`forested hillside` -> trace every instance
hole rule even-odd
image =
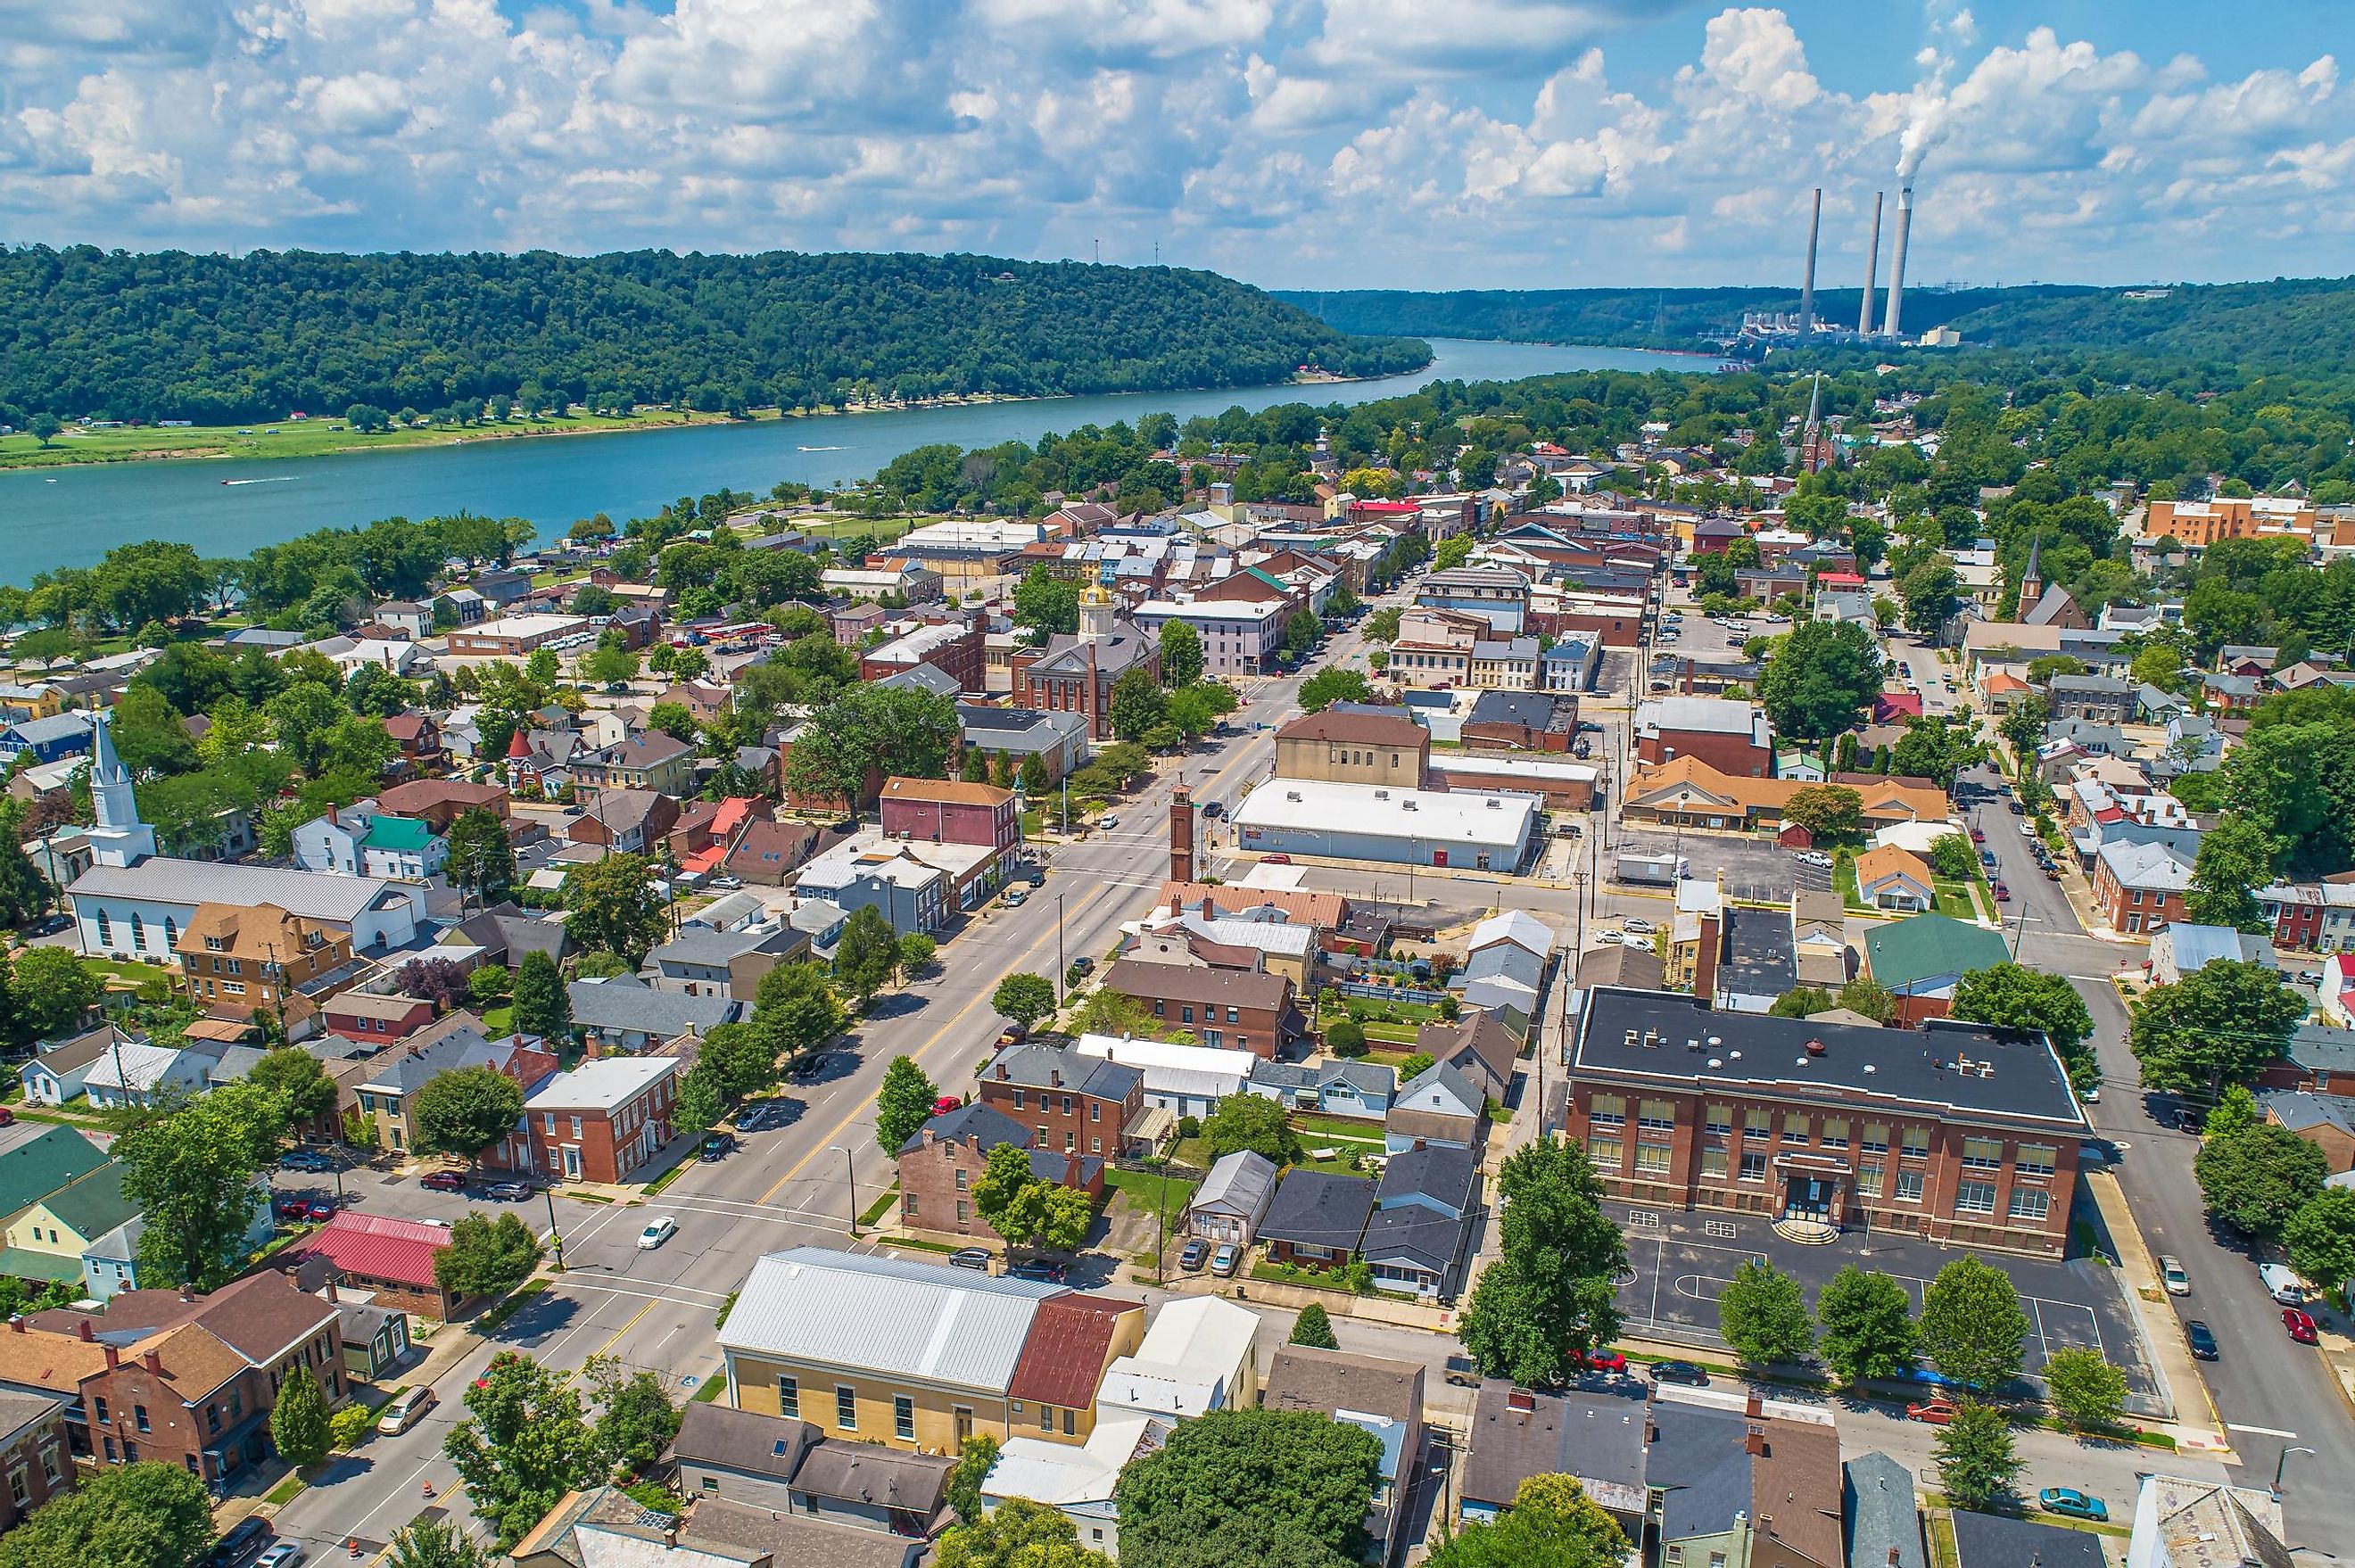
[[[0,251],[0,414],[231,422],[364,405],[431,411],[463,400],[511,396],[528,406],[683,402],[698,409],[837,403],[866,395],[1055,394],[1271,384],[1306,366],[1348,376],[1414,369],[1431,357],[1421,343],[1353,339],[1259,291],[1208,272],[1028,263],[969,256],[768,253],[742,256],[636,251],[599,256],[254,253],[240,257],[30,247]]]
[[[2176,287],[2158,298],[2135,298],[2119,289],[2060,301],[2002,291],[2003,297],[1954,317],[1951,324],[1970,341],[2005,348],[2041,349],[2094,348],[2158,357],[2328,372],[2355,368],[2355,278],[2282,279],[2258,283]]]

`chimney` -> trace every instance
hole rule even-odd
[[[1175,790],[1170,808],[1169,827],[1170,843],[1170,879],[1191,883],[1195,877],[1196,860],[1194,810],[1189,788],[1180,784]]]
[[[997,1064],[996,1075],[998,1080],[1003,1081],[1007,1080],[1011,1076],[1007,1065],[1002,1061]]]
[[[161,1376],[163,1372],[159,1352],[152,1348],[142,1352],[142,1364],[150,1374]]]
[[[107,1370],[111,1372],[118,1369],[120,1365],[120,1356],[118,1349],[111,1343],[101,1346]]]
[[[1873,221],[1869,240],[1868,263],[1858,327],[1859,336],[1869,336],[1871,330],[1874,298],[1877,287],[1879,246],[1884,193],[1876,191]]]
[[[335,1280],[331,1277],[325,1282],[325,1297],[330,1304],[339,1304],[339,1296]]]
[[[1763,1431],[1753,1426],[1745,1433],[1744,1446],[1745,1454],[1754,1456],[1764,1456],[1766,1451],[1766,1440]]]
[[[79,1318],[76,1323],[77,1335],[81,1341],[90,1342],[95,1339],[91,1322],[86,1318]]]
[[[1913,210],[1913,190],[1910,184],[1901,188],[1895,225],[1891,271],[1888,291],[1883,336],[1894,341],[1900,336],[1903,284]]]
[[[663,1532],[663,1543],[666,1552],[676,1550],[677,1543],[677,1534],[675,1527],[666,1527]]]
[[[1050,1087],[1061,1088],[1061,1081],[1060,1068],[1050,1068]]]
[[[1754,1390],[1748,1394],[1745,1405],[1745,1416],[1753,1421],[1763,1418],[1763,1403],[1761,1397]]]
[[[12,1315],[9,1320],[9,1327],[11,1331],[19,1334],[26,1332],[24,1316],[20,1313]]]
[[[1806,249],[1797,326],[1802,341],[1814,330],[1814,294],[1821,208],[1822,187],[1815,187]]]
[[[337,808],[332,801],[326,805],[325,816],[331,825],[337,825]]]
[[[1082,1185],[1082,1158],[1076,1151],[1067,1153],[1066,1161],[1065,1185],[1075,1189],[1081,1189]]]

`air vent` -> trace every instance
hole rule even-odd
[[[1877,1065],[1866,1062],[1862,1067],[1862,1072],[1869,1075],[1877,1072]]]
[[[1820,1039],[1809,1039],[1805,1045],[1805,1051],[1809,1057],[1820,1057],[1826,1054],[1828,1048]]]
[[[1376,789],[1374,798],[1378,800],[1387,800],[1391,798],[1390,791],[1386,789]]]

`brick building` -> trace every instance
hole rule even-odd
[[[2189,857],[2165,844],[2115,842],[2105,845],[2094,864],[2092,883],[2095,904],[2115,932],[2128,935],[2149,934],[2185,918],[2184,899],[2191,885],[2192,865]]]
[[[973,1203],[972,1190],[986,1172],[991,1149],[1008,1142],[1028,1151],[1034,1178],[1085,1191],[1097,1201],[1104,1196],[1106,1157],[1038,1147],[1034,1132],[986,1103],[975,1102],[932,1118],[899,1150],[900,1213],[906,1228],[955,1235],[989,1237],[996,1234]]]
[[[1122,958],[1104,974],[1104,987],[1140,1001],[1164,1026],[1189,1030],[1207,1048],[1247,1051],[1264,1060],[1273,1058],[1295,1029],[1292,982],[1284,976],[1236,968],[1145,962]]]
[[[1571,1068],[1566,1136],[1582,1144],[1610,1195],[1639,1204],[1755,1212],[1798,1236],[1860,1224],[1951,1243],[2060,1258],[2066,1250],[2068,1218],[2086,1121],[2056,1053],[2041,1036],[2024,1039],[1941,1018],[1908,1031],[1710,1009],[1705,1001],[1664,993],[1596,988],[1582,1012]]]
[[[1276,777],[1392,786],[1411,790],[1423,787],[1429,766],[1431,736],[1404,709],[1343,703],[1290,720],[1276,732]]]
[[[554,1179],[613,1183],[626,1181],[670,1141],[680,1059],[670,1056],[609,1056],[591,1059],[549,1081],[527,1099],[521,1128],[485,1152],[484,1162],[505,1169]]]
[[[1017,649],[1008,659],[1011,685],[1009,701],[1012,708],[1081,714],[1086,719],[1090,739],[1109,741],[1113,736],[1110,704],[1113,688],[1132,668],[1144,668],[1158,682],[1160,663],[1158,635],[1121,616],[1111,594],[1097,586],[1082,592],[1078,635],[1055,635],[1043,647]]]
[[[1020,842],[1020,827],[1014,791],[983,784],[894,776],[885,782],[879,796],[881,825],[886,835],[936,842],[959,843],[993,848],[1002,855],[1011,854]]]
[[[348,1211],[339,1213],[276,1262],[295,1265],[314,1260],[332,1284],[367,1292],[376,1305],[395,1308],[433,1322],[448,1321],[463,1300],[443,1292],[435,1276],[434,1257],[451,1244],[448,1226]]]
[[[1739,777],[1772,777],[1774,759],[1772,730],[1762,708],[1746,700],[1687,697],[1649,699],[1638,705],[1635,721],[1636,753],[1641,763],[1657,766],[1677,758],[1693,758],[1725,774]]]
[[[977,1084],[980,1102],[1033,1133],[1033,1150],[1114,1157],[1121,1152],[1125,1132],[1145,1110],[1143,1072],[1105,1060],[1081,1055],[1071,1047],[1025,1043],[1002,1049],[985,1069]]]
[[[0,1393],[0,1468],[8,1477],[5,1500],[0,1500],[0,1531],[10,1529],[33,1509],[72,1488],[75,1477],[65,1417],[66,1403],[52,1393]]]
[[[968,619],[961,614],[946,621],[919,625],[860,656],[860,680],[873,683],[903,673],[918,665],[931,665],[956,682],[959,690],[975,693],[985,690],[985,634],[978,615]]]

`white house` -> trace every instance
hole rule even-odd
[[[91,1069],[117,1045],[136,1043],[133,1037],[108,1024],[48,1046],[20,1067],[18,1075],[27,1103],[50,1106],[60,1106],[83,1095]]]
[[[1105,1369],[1097,1395],[1098,1421],[1128,1415],[1180,1419],[1228,1408],[1251,1408],[1257,1399],[1256,1339],[1260,1318],[1247,1308],[1219,1297],[1186,1297],[1168,1302],[1149,1328],[1135,1354],[1116,1359]]]
[[[1167,1110],[1175,1117],[1208,1115],[1223,1096],[1246,1092],[1258,1058],[1247,1051],[1170,1044],[1158,1041],[1084,1033],[1073,1046],[1080,1055],[1108,1060],[1142,1072],[1145,1104]]]
[[[1099,1420],[1086,1445],[1079,1446],[1027,1436],[1012,1436],[1003,1445],[980,1490],[985,1509],[989,1510],[1011,1498],[1058,1509],[1073,1523],[1080,1546],[1115,1559],[1118,1548],[1117,1513],[1114,1488],[1126,1464],[1158,1449],[1173,1427],[1169,1422],[1139,1415]]]
[[[200,1092],[205,1086],[208,1072],[218,1058],[197,1051],[143,1042],[115,1044],[98,1055],[85,1075],[84,1091],[93,1105],[108,1109],[151,1104],[159,1097]]]
[[[1274,1193],[1277,1173],[1272,1161],[1252,1150],[1238,1150],[1216,1160],[1187,1208],[1185,1235],[1216,1243],[1249,1246]]]
[[[331,805],[325,813],[296,827],[292,837],[293,859],[296,867],[304,870],[355,876],[362,873],[366,860],[361,848],[374,816],[366,803],[338,809]]]

